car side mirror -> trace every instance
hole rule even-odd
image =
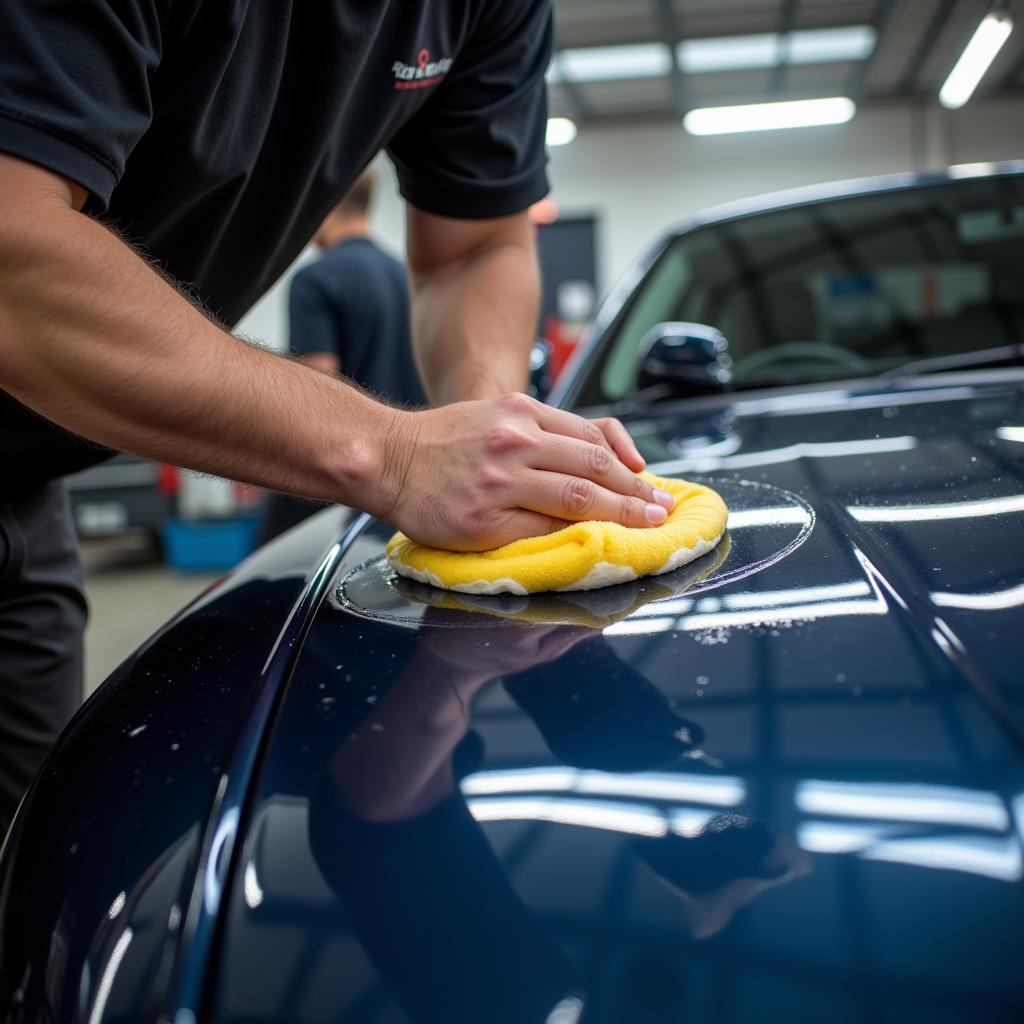
[[[640,344],[640,361],[639,386],[643,388],[657,384],[670,383],[696,393],[718,392],[731,389],[734,381],[732,362],[727,340],[716,328],[702,324],[682,322],[664,322],[655,325],[644,336]]]
[[[531,349],[529,362],[530,374],[528,393],[540,401],[545,401],[552,388],[551,367],[551,357],[553,350],[553,345],[546,338],[540,337],[535,340]]]

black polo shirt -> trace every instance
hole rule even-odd
[[[300,271],[292,278],[289,294],[289,347],[297,355],[328,353],[338,357],[342,373],[369,391],[391,401],[416,406],[427,404],[418,375],[411,343],[409,299],[404,265],[367,237],[352,237],[328,249],[318,260]]]
[[[226,324],[234,324],[300,252],[322,219],[377,151],[386,148],[397,167],[402,195],[418,208],[445,216],[483,219],[518,212],[545,195],[546,71],[552,46],[550,0],[145,0],[3,0],[0,4],[0,149],[58,172],[89,190],[87,211],[107,219],[189,288]],[[40,419],[0,391],[0,489],[23,488],[99,460],[103,453]]]

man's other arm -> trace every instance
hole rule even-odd
[[[434,404],[490,398],[525,390],[539,304],[540,282],[535,247],[526,212],[496,219],[460,220],[434,215],[410,206],[407,215],[407,245],[410,274],[414,348],[428,395]],[[637,457],[630,441],[623,451],[635,464]]]

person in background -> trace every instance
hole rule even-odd
[[[316,262],[300,270],[291,281],[289,296],[289,338],[291,352],[304,364],[331,375],[340,375],[386,401],[405,406],[423,406],[427,401],[413,356],[405,266],[372,240],[369,213],[376,184],[376,172],[367,168],[346,195],[327,215],[312,240],[322,254]],[[274,492],[267,495],[262,514],[260,543],[266,543],[326,505]]]

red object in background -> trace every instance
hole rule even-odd
[[[583,332],[583,325],[572,324],[556,315],[549,315],[544,322],[542,334],[553,346],[550,362],[550,369],[552,382],[556,381],[569,358],[572,354]]]
[[[256,485],[234,481],[232,487],[235,506],[240,512],[253,511],[258,509],[263,502],[264,489]]]
[[[251,511],[259,507],[262,501],[264,492],[263,488],[251,484],[224,480],[223,486],[230,488],[234,507],[241,512]],[[181,470],[175,466],[163,464],[160,468],[156,484],[158,492],[166,496],[175,497],[181,492]]]
[[[180,482],[179,473],[176,467],[169,465],[162,465],[160,471],[157,482],[157,488],[160,494],[169,496],[173,496],[178,493],[180,486]]]

